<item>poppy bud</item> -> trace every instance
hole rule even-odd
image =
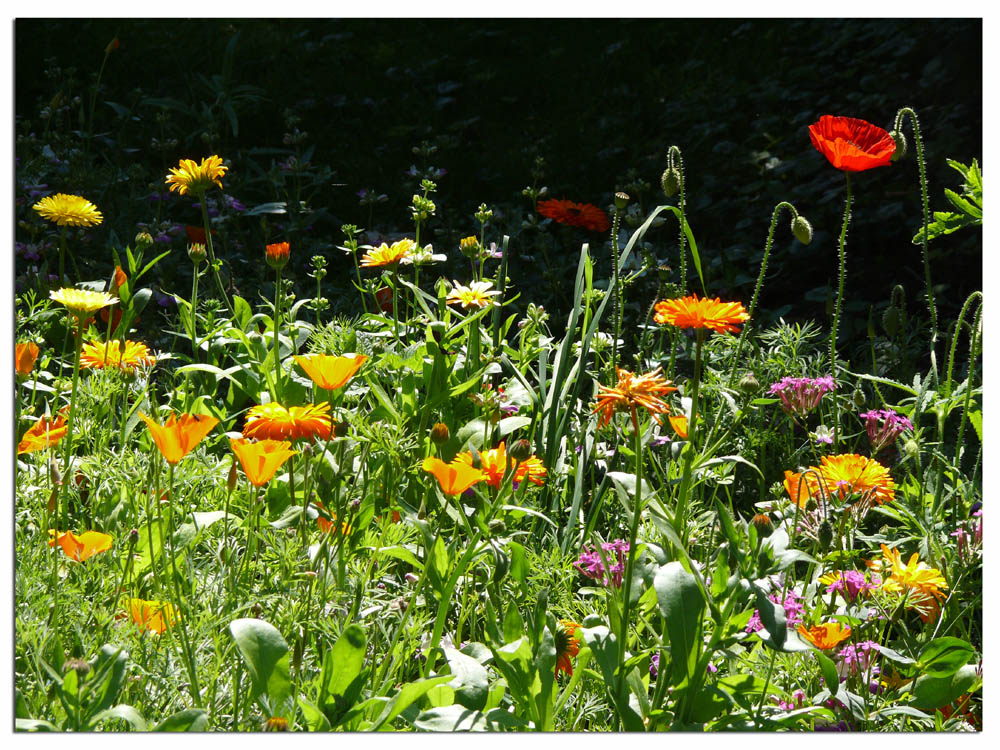
[[[495,519],[490,521],[488,525],[489,531],[494,534],[503,534],[506,530],[506,526],[503,520],[499,519]]]
[[[791,224],[791,228],[794,235],[802,244],[807,245],[811,242],[813,235],[813,230],[810,223],[803,216],[799,215],[794,218]]]
[[[663,191],[668,198],[673,196],[680,190],[681,180],[679,171],[676,167],[670,166],[662,173],[661,180],[661,184]]]
[[[767,514],[757,513],[751,520],[751,524],[757,529],[759,534],[763,537],[769,536],[773,528],[772,520],[770,518]]]
[[[228,474],[227,481],[227,490],[230,494],[236,487],[238,479],[236,460],[234,459]]]
[[[198,243],[189,244],[187,252],[190,260],[197,265],[207,259],[207,253],[205,245]]]
[[[918,442],[913,437],[904,442],[904,450],[907,456],[912,459],[918,458],[920,450]]]
[[[620,211],[625,209],[630,199],[630,197],[627,193],[623,192],[616,192],[614,196],[614,201],[616,209]]]
[[[882,318],[883,327],[890,338],[894,338],[898,332],[901,319],[900,310],[891,304],[883,313]]]
[[[854,391],[852,395],[852,400],[856,408],[861,409],[865,404],[865,398],[863,393],[860,389]]]
[[[833,540],[833,529],[829,520],[824,520],[820,525],[818,532],[818,538],[821,549],[825,551],[829,548]]]
[[[50,513],[54,513],[56,509],[57,505],[58,494],[58,490],[53,489],[50,494],[47,504],[47,511]]]
[[[82,678],[86,676],[91,670],[90,664],[84,660],[80,659],[67,659],[63,665],[63,673],[66,674],[71,670],[76,671],[79,677]]]
[[[896,147],[894,152],[890,158],[891,162],[897,162],[903,158],[907,151],[907,140],[901,131],[893,130],[888,133],[895,143]]]
[[[339,438],[347,436],[349,433],[349,423],[345,421],[339,421],[334,425],[333,432],[334,436]]]
[[[753,372],[747,372],[741,379],[738,384],[739,391],[750,397],[760,391],[760,385]]]
[[[259,618],[263,611],[263,608],[259,602],[255,602],[251,608],[251,613],[254,618]]]
[[[129,532],[128,537],[130,545],[134,545],[139,542],[139,537],[140,533],[137,528],[132,528]]]
[[[509,452],[511,459],[522,462],[528,459],[531,455],[531,445],[527,439],[520,439],[514,443]]]
[[[430,439],[436,446],[440,446],[448,442],[450,435],[449,429],[445,423],[437,422],[432,426],[430,433]]]
[[[147,232],[139,232],[134,239],[135,245],[137,250],[141,251],[146,249],[152,245],[154,241],[152,236]]]

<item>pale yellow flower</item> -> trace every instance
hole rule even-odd
[[[370,249],[361,259],[361,266],[368,267],[394,266],[411,254],[416,246],[414,240],[404,238],[394,243],[390,246],[383,242],[379,247]]]
[[[461,304],[464,309],[468,309],[472,307],[481,309],[497,304],[489,298],[500,294],[499,290],[493,290],[491,281],[474,281],[468,286],[461,285],[456,281],[453,289],[449,294],[446,300],[447,304]]]
[[[117,298],[107,292],[86,290],[71,288],[63,288],[49,293],[51,299],[62,304],[74,312],[81,314],[89,314],[118,302]]]

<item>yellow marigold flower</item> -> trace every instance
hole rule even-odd
[[[260,487],[268,483],[277,471],[296,451],[290,450],[291,442],[266,439],[255,442],[244,439],[230,440],[231,448],[238,458],[249,481],[256,487]]]
[[[830,650],[851,636],[851,628],[842,628],[839,622],[830,622],[811,627],[807,630],[802,624],[798,625],[797,630],[805,639],[821,650]]]
[[[658,366],[654,371],[641,375],[637,375],[623,368],[616,368],[618,381],[615,387],[598,386],[598,402],[592,413],[602,412],[598,427],[606,425],[611,419],[615,411],[632,411],[633,422],[637,422],[635,414],[637,407],[642,407],[654,415],[669,412],[669,406],[658,397],[677,390],[661,376],[662,368]]]
[[[167,602],[154,600],[149,601],[136,598],[125,598],[125,605],[128,618],[142,629],[158,634],[162,633],[181,619],[180,614],[172,604]]]
[[[699,299],[697,295],[691,295],[686,297],[656,302],[654,318],[656,323],[673,325],[680,328],[709,329],[719,333],[732,333],[740,331],[738,325],[748,320],[749,316],[740,302],[722,302],[719,298],[709,299]]]
[[[43,198],[34,205],[33,209],[43,218],[53,222],[60,226],[81,226],[86,227],[100,225],[103,220],[103,216],[94,204],[80,196],[58,193]]]
[[[379,247],[368,250],[362,258],[360,265],[366,267],[379,267],[390,266],[395,267],[398,263],[411,254],[416,246],[414,240],[404,238],[394,243],[390,246],[383,242]]]
[[[94,555],[108,550],[112,548],[113,539],[110,535],[95,531],[87,531],[78,536],[69,531],[59,534],[53,529],[49,529],[50,538],[48,544],[51,548],[58,543],[67,557],[78,562],[82,562]]]
[[[221,157],[217,155],[212,155],[198,163],[190,159],[181,159],[178,167],[170,169],[171,174],[167,176],[166,181],[171,191],[177,190],[180,195],[184,195],[189,192],[196,194],[202,194],[211,188],[213,184],[222,189],[221,179],[229,168],[223,165]]]
[[[507,470],[508,456],[506,450],[505,442],[501,442],[496,448],[483,451],[479,453],[482,472],[485,476],[487,484],[497,489],[500,488],[503,477]],[[512,468],[516,465],[512,478],[516,482],[520,483],[526,479],[537,485],[543,485],[547,471],[537,456],[532,455],[523,461],[518,462],[511,458],[510,463]],[[455,457],[451,465],[463,464],[473,468],[473,458],[471,452],[463,452]]]
[[[573,673],[573,668],[571,659],[579,653],[579,640],[576,636],[576,632],[582,625],[568,620],[563,619],[558,622],[556,631],[553,635],[557,658],[556,663],[556,676],[561,671],[571,677]]]
[[[90,314],[110,305],[117,303],[118,299],[107,292],[86,290],[71,288],[63,288],[50,292],[50,299],[60,303],[77,314]]]
[[[15,368],[18,375],[25,376],[31,373],[36,362],[39,352],[39,347],[33,342],[24,342],[26,343],[17,344],[15,350]]]
[[[51,420],[45,417],[40,418],[24,435],[17,447],[17,455],[30,453],[50,447],[60,441],[66,434],[68,429],[65,418],[60,415]]]
[[[938,600],[944,599],[943,590],[947,589],[948,585],[941,571],[930,567],[919,559],[918,553],[913,553],[906,565],[902,561],[899,550],[881,544],[882,560],[868,565],[883,576],[881,590],[893,593],[906,593],[910,604],[917,605],[932,597]]]
[[[176,465],[220,422],[217,418],[205,415],[181,414],[179,420],[175,414],[171,414],[166,423],[162,426],[140,411],[139,416],[146,424],[152,438],[158,449],[168,463]]]
[[[323,439],[330,439],[332,432],[332,423],[329,415],[330,403],[308,404],[301,406],[285,407],[275,402],[253,406],[248,412],[243,434],[247,438],[259,438],[281,440],[319,437]]]
[[[456,281],[446,300],[446,304],[461,304],[464,310],[473,307],[480,309],[497,304],[489,298],[500,294],[499,290],[493,290],[491,281],[474,281],[468,286],[461,285]]]
[[[295,356],[294,359],[318,387],[328,390],[334,390],[343,387],[357,372],[368,359],[367,355],[359,354],[352,354],[337,356],[314,354],[313,355]]]
[[[149,351],[145,344],[128,340],[112,340],[105,343],[94,341],[84,344],[81,350],[80,367],[87,369],[95,369],[108,368],[134,371],[141,366],[151,366],[155,363],[155,359],[149,355]]]

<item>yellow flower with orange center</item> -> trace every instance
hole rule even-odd
[[[95,531],[87,531],[78,536],[69,531],[59,534],[53,529],[49,529],[50,540],[48,544],[51,548],[58,543],[67,557],[78,562],[82,562],[94,555],[111,549],[114,540],[110,535]]]
[[[79,315],[89,314],[109,305],[117,303],[118,299],[106,292],[100,291],[83,290],[71,288],[64,288],[50,292],[50,299],[60,303]]]
[[[68,429],[65,418],[57,415],[54,420],[44,417],[40,418],[32,427],[27,430],[17,447],[17,455],[30,453],[47,448],[55,444],[65,436]]]
[[[127,370],[133,371],[142,366],[151,366],[155,363],[155,359],[149,355],[149,351],[144,343],[130,341],[111,340],[105,343],[94,341],[84,344],[81,350],[80,366],[85,369],[96,369],[107,368]]]
[[[217,418],[206,415],[182,414],[178,416],[172,413],[165,424],[161,425],[140,411],[139,416],[146,424],[150,434],[159,451],[168,463],[175,465],[189,453],[219,422]]]
[[[247,414],[246,425],[243,430],[243,437],[248,438],[282,440],[287,439],[292,440],[306,438],[311,440],[316,437],[327,440],[331,437],[333,425],[329,413],[331,404],[325,403],[286,407],[275,402],[253,406]]]
[[[260,487],[268,483],[277,471],[289,458],[298,452],[291,450],[291,442],[266,439],[254,442],[246,439],[229,440],[231,448],[239,460],[249,481],[256,487]]]
[[[469,465],[458,463],[447,464],[437,457],[426,457],[422,463],[421,468],[435,477],[444,493],[450,496],[458,495],[464,492],[473,485],[488,478],[484,472]]]
[[[213,155],[201,160],[200,164],[190,159],[181,159],[178,167],[170,168],[170,174],[165,179],[170,191],[177,191],[181,196],[189,192],[200,195],[210,189],[214,185],[222,188],[221,178],[225,176],[228,167],[223,165],[221,157]]]
[[[657,367],[654,371],[641,375],[637,375],[623,368],[616,368],[618,381],[615,387],[598,386],[597,404],[592,413],[602,412],[598,427],[606,425],[612,418],[615,411],[631,411],[635,422],[635,412],[638,407],[642,407],[655,417],[655,415],[669,412],[669,406],[658,397],[677,390],[670,382],[661,377],[662,367]]]
[[[654,321],[659,324],[669,324],[680,328],[709,329],[717,333],[732,333],[740,331],[738,325],[748,320],[749,316],[740,302],[722,302],[719,298],[709,299],[700,299],[694,294],[686,297],[659,301],[654,306]]]
[[[138,625],[140,629],[160,634],[180,620],[180,614],[172,604],[164,601],[152,600],[144,600],[136,598],[126,598],[124,602],[127,616],[134,624]]]
[[[842,628],[839,622],[830,622],[811,627],[807,629],[801,624],[797,626],[797,630],[800,635],[821,650],[828,650],[833,648],[850,637],[851,628]]]
[[[490,449],[479,453],[482,473],[485,475],[487,484],[498,489],[507,470],[507,457],[505,442],[501,442],[495,449]],[[522,461],[510,460],[510,466],[514,469],[512,479],[520,483],[526,479],[537,485],[543,485],[547,471],[537,456],[533,455]],[[473,468],[473,455],[469,452],[463,452],[455,457],[451,465],[462,464]]]
[[[43,218],[60,226],[79,226],[86,227],[100,225],[104,218],[95,205],[81,196],[58,193],[43,198],[34,205],[33,209]]]
[[[362,258],[360,264],[364,267],[380,267],[389,266],[394,267],[411,254],[416,247],[416,243],[412,239],[404,238],[394,243],[390,246],[383,242],[379,247],[368,250]]]
[[[33,369],[39,353],[39,347],[33,342],[24,342],[26,343],[17,344],[15,350],[15,365],[16,373],[21,376],[27,376]]]
[[[368,356],[361,354],[352,354],[340,356],[334,356],[318,354],[295,356],[294,359],[316,385],[321,388],[328,390],[334,390],[343,387],[358,371],[367,360]]]

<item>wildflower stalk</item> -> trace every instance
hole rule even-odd
[[[695,451],[695,439],[697,427],[699,389],[702,366],[702,348],[705,336],[705,329],[697,329],[696,334],[696,347],[695,366],[691,396],[692,401],[690,418],[688,424],[688,432],[685,463],[683,469],[681,485],[674,517],[674,530],[683,543],[687,544],[687,526],[685,518],[687,504],[687,496],[691,483],[692,468]]]
[[[69,255],[76,278],[80,279],[80,272],[75,259],[75,255],[69,250],[67,240],[67,227],[62,225],[60,235],[59,275],[59,281],[61,285],[66,281],[65,268],[65,257]]]
[[[199,273],[200,261],[195,261],[194,264],[191,298],[191,312],[192,354],[196,363],[199,357],[198,352],[199,350],[197,336],[197,301],[199,278]]]
[[[280,402],[282,386],[281,367],[279,355],[279,349],[278,332],[280,324],[281,314],[282,281],[281,276],[281,268],[277,266],[276,273],[274,305],[273,336],[272,340],[273,344],[274,375],[275,379],[274,396],[276,401]]]
[[[838,246],[839,271],[838,276],[838,292],[835,305],[830,342],[830,368],[831,376],[835,381],[837,376],[836,365],[836,340],[844,292],[846,269],[846,237],[851,214],[852,197],[850,181],[850,173],[845,171],[846,191],[845,214]],[[834,440],[835,450],[839,443],[839,401],[834,399]]]
[[[61,515],[61,525],[59,529],[63,531],[68,530],[68,508],[67,489],[73,477],[73,472],[70,464],[72,441],[75,425],[75,409],[79,380],[84,318],[85,313],[74,313],[76,325],[74,332],[74,363],[69,415],[67,421],[67,431],[64,441],[63,470],[63,478],[60,496],[60,506],[57,510],[57,516]]]
[[[200,192],[198,196],[205,231],[206,243],[206,248],[210,267],[214,277],[218,291],[228,310],[231,316],[235,318],[235,310],[226,292],[219,274],[219,268],[220,264],[216,259],[212,237],[210,222],[207,210],[205,192]]]
[[[612,246],[612,266],[613,326],[611,348],[611,365],[609,377],[609,382],[614,382],[617,365],[617,346],[619,334],[621,329],[622,305],[622,287],[620,278],[619,259],[619,243],[618,239],[621,210],[616,196],[611,238]]]
[[[686,223],[686,183],[684,172],[683,158],[679,147],[672,145],[668,151],[668,165],[677,169],[679,195],[678,200],[678,207],[680,212],[679,247],[680,266],[679,273],[680,297],[686,295],[686,278],[687,274],[686,255],[686,245],[687,239],[685,231]],[[679,336],[676,330],[671,331],[671,343],[668,376],[672,379],[675,373],[675,364],[677,347]]]

